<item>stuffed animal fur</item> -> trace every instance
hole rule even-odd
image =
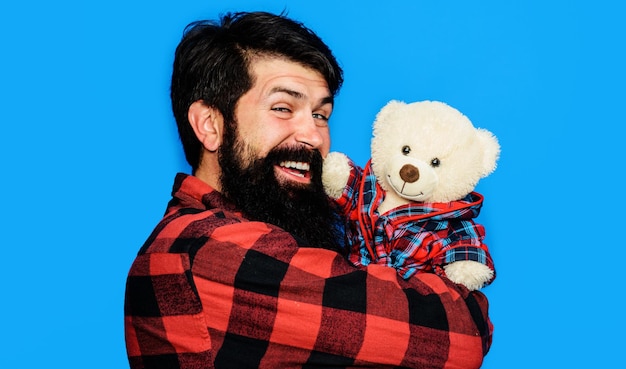
[[[371,145],[371,158],[365,168],[358,167],[344,153],[332,152],[324,159],[323,181],[326,192],[337,204],[346,221],[347,256],[355,265],[381,264],[396,268],[403,279],[419,272],[435,272],[472,290],[480,289],[495,279],[495,269],[487,247],[483,242],[485,234],[483,226],[474,222],[482,207],[483,197],[474,190],[479,180],[487,176],[495,170],[501,149],[495,136],[485,129],[475,128],[465,115],[445,103],[434,101],[408,102],[390,101],[378,114],[374,123]]]

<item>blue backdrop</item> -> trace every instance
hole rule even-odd
[[[389,0],[376,2],[324,0],[310,1],[190,1],[33,1],[0,4],[0,144],[2,207],[0,280],[2,284],[0,368],[127,368],[123,337],[123,296],[126,273],[135,254],[164,211],[175,172],[188,170],[182,155],[169,106],[168,87],[173,51],[187,22],[233,10],[286,11],[318,32],[335,52],[345,71],[345,82],[332,119],[333,149],[346,152],[363,165],[369,156],[370,127],[376,113],[388,100],[443,100],[465,113],[478,126],[491,130],[499,139],[503,149],[497,170],[477,187],[487,198],[479,220],[487,228],[487,242],[497,263],[498,279],[484,291],[490,299],[495,336],[483,368],[571,368],[614,367],[623,362],[625,319],[622,300],[625,289],[619,260],[611,257],[624,251],[626,229],[620,215],[625,203],[623,194],[625,97],[624,6],[615,1],[441,1]]]

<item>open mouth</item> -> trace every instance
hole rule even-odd
[[[287,161],[283,161],[279,163],[280,169],[285,172],[293,176],[298,177],[304,179],[310,179],[310,164],[306,162]]]

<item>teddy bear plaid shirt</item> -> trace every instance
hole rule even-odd
[[[363,170],[352,162],[350,176],[342,195],[336,202],[346,219],[346,239],[349,260],[356,265],[380,264],[395,268],[402,277],[406,279],[418,272],[434,272],[441,276],[445,275],[443,265],[456,261],[470,260],[484,264],[494,271],[494,275],[485,285],[491,283],[495,278],[494,264],[487,246],[483,242],[485,231],[483,226],[472,221],[479,215],[484,197],[475,191],[460,200],[447,203],[409,203],[380,215],[376,210],[383,200],[384,192],[371,168],[371,160]]]
[[[196,177],[180,174],[175,179],[173,195],[164,217],[144,244],[130,269],[127,281],[125,304],[125,332],[130,368],[299,368],[303,367],[478,368],[491,345],[492,325],[488,316],[488,301],[481,292],[471,292],[433,274],[421,274],[407,281],[400,278],[393,269],[382,266],[354,267],[337,252],[313,247],[272,225],[247,219],[216,191]]]

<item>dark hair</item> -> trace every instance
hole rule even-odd
[[[187,161],[195,172],[199,164],[202,147],[188,121],[188,110],[192,103],[201,100],[207,105],[220,111],[227,125],[234,121],[234,111],[238,99],[254,85],[249,71],[250,63],[254,56],[275,56],[290,60],[317,71],[324,77],[333,96],[337,94],[343,81],[342,70],[327,45],[313,32],[302,24],[286,17],[285,13],[277,15],[265,12],[238,12],[221,15],[220,23],[213,21],[199,21],[189,24],[184,31],[183,37],[176,49],[171,84],[171,94],[172,108]]]

